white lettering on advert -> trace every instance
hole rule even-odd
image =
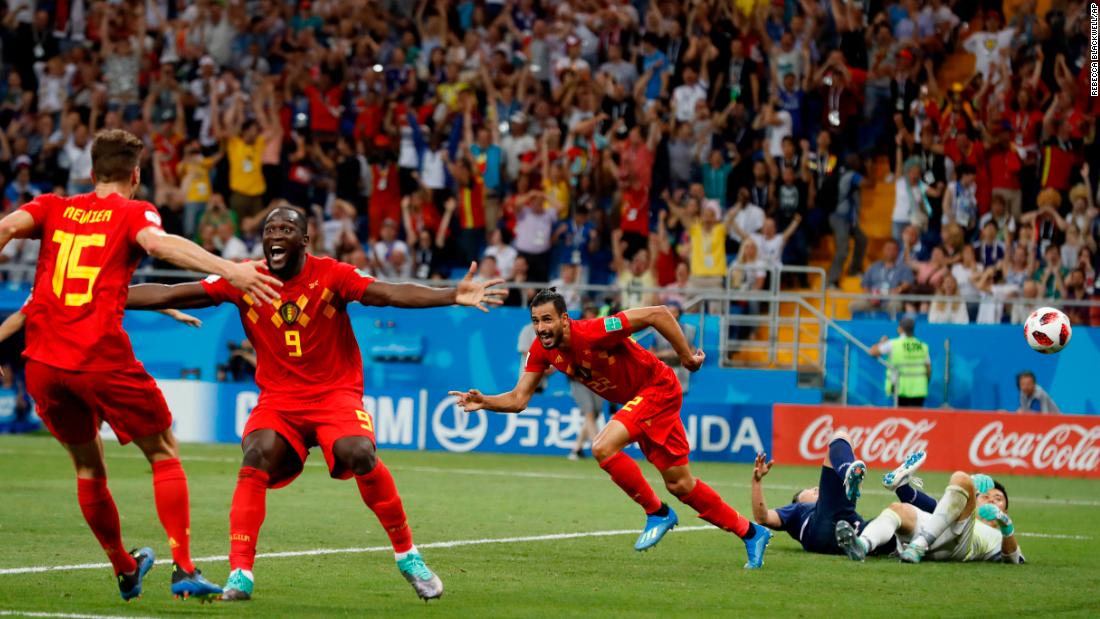
[[[857,457],[867,462],[900,463],[906,456],[914,451],[927,449],[929,442],[922,437],[934,428],[937,423],[924,419],[914,420],[898,417],[886,418],[872,426],[835,426],[832,415],[824,415],[812,421],[804,430],[799,440],[799,452],[802,459],[813,460],[824,458],[828,451],[828,445],[835,431],[844,431],[850,435]]]
[[[970,463],[976,467],[1004,464],[1014,468],[1025,468],[1029,466],[1037,470],[1070,471],[1096,471],[1100,462],[1100,426],[1088,428],[1077,424],[1060,424],[1043,433],[1034,433],[1005,431],[1005,423],[996,421],[988,424],[974,435],[968,451]]]

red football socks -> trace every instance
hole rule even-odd
[[[696,510],[700,518],[732,533],[744,538],[750,527],[750,522],[743,516],[727,504],[723,500],[715,491],[701,480],[697,479],[694,489],[686,495],[679,497],[682,502]]]
[[[194,569],[190,554],[190,517],[187,478],[178,458],[171,458],[152,463],[154,495],[158,516],[168,536],[170,548],[174,562],[184,571],[191,573]]]
[[[406,515],[392,476],[385,464],[378,460],[374,469],[365,475],[355,477],[363,502],[373,511],[389,537],[395,553],[408,552],[413,546],[411,530],[408,525]]]
[[[136,561],[126,551],[121,538],[121,530],[119,516],[116,505],[108,488],[106,478],[95,478],[91,479],[77,478],[78,500],[83,516],[111,562],[116,574],[133,572],[137,567]]]
[[[230,549],[229,558],[231,570],[235,569],[252,570],[255,558],[258,534],[266,515],[266,497],[269,481],[269,474],[254,467],[242,466],[238,474],[238,480],[233,497],[230,515]]]
[[[661,509],[662,502],[646,480],[638,464],[621,451],[605,460],[599,464],[611,477],[614,482],[633,500],[643,507],[644,511],[649,515]]]

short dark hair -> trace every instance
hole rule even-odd
[[[241,126],[241,133],[255,127],[258,127],[258,123],[256,119],[250,118],[244,121]]]
[[[302,210],[292,206],[285,205],[277,207],[270,211],[264,219],[263,226],[266,227],[267,223],[276,215],[282,215],[293,222],[299,228],[303,235],[308,233],[308,224],[306,216]]]
[[[994,480],[994,489],[998,490],[1004,495],[1005,501],[1005,511],[1007,511],[1009,507],[1009,498],[1006,490],[1004,486],[998,481]]]
[[[800,495],[807,489],[803,489],[801,490],[796,491],[792,497],[792,499],[791,503],[799,503],[799,499]]]
[[[1023,378],[1030,377],[1034,382],[1036,379],[1035,374],[1029,370],[1019,372],[1016,376],[1016,382],[1019,389],[1020,382]]]
[[[563,314],[567,312],[567,305],[564,298],[556,289],[556,287],[550,287],[539,291],[532,299],[529,305],[530,309],[549,303],[552,303],[555,309],[559,314]]]
[[[915,332],[915,328],[916,324],[914,319],[910,317],[903,317],[899,322],[899,328],[908,336],[913,336]]]
[[[93,173],[97,182],[124,182],[129,180],[133,171],[139,164],[144,145],[140,139],[128,131],[117,129],[98,131],[93,141],[91,152],[93,164]]]
[[[970,174],[976,174],[976,170],[975,166],[967,164],[963,164],[958,166],[956,170],[957,174],[959,177]]]

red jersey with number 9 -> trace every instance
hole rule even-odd
[[[61,369],[79,371],[101,371],[128,368],[136,363],[129,338],[122,328],[122,320],[132,275],[145,253],[137,241],[138,233],[149,226],[161,230],[161,218],[152,203],[127,199],[116,193],[102,198],[91,193],[67,197],[45,194],[20,207],[34,218],[35,227],[32,237],[42,239],[32,297],[22,310],[27,316],[25,357]]]
[[[596,394],[616,404],[625,404],[648,387],[667,387],[671,392],[680,390],[679,383],[670,367],[630,338],[632,331],[629,320],[623,311],[604,318],[570,321],[570,349],[545,349],[537,338],[532,344],[527,359],[525,371],[542,373],[551,366],[583,384]]]
[[[239,291],[222,278],[211,276],[201,283],[214,303],[230,302],[237,306],[247,336],[256,351],[256,382],[260,390],[259,404],[281,411],[310,410],[331,397],[350,395],[361,398],[363,394],[363,374],[362,359],[347,312],[348,303],[359,301],[374,279],[350,265],[331,259],[307,255],[303,270],[277,290],[281,297],[276,305],[257,305],[251,296]]]

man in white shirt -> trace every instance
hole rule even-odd
[[[995,11],[989,11],[986,16],[985,24],[986,30],[973,33],[963,41],[963,48],[976,56],[975,71],[982,75],[984,79],[996,81],[999,75],[994,70],[995,62],[1003,49],[1010,46],[1015,35],[1015,28],[1000,29],[1001,21],[1000,13]]]
[[[504,163],[506,175],[509,181],[515,181],[519,176],[521,169],[521,158],[523,154],[538,151],[537,141],[528,132],[528,122],[527,115],[522,112],[517,112],[510,118],[510,132],[501,138],[500,146],[504,154]]]
[[[765,129],[765,135],[768,156],[774,159],[783,159],[783,140],[792,135],[793,127],[793,121],[790,113],[781,107],[778,98],[772,98],[767,104],[762,107],[762,113],[757,115],[753,122],[753,130]]]
[[[82,124],[78,124],[63,146],[63,155],[68,164],[69,173],[66,191],[70,195],[90,192],[94,187],[91,179],[92,167],[91,149],[92,145],[88,127]]]
[[[378,240],[374,245],[373,249],[374,257],[379,266],[380,274],[392,278],[403,276],[401,266],[407,263],[409,268],[405,270],[411,271],[411,262],[407,260],[409,249],[405,242],[396,238],[397,230],[396,221],[386,218],[383,223]]]
[[[738,231],[742,231],[750,236],[759,233],[763,227],[766,217],[765,210],[759,206],[751,203],[749,191],[746,187],[738,190],[738,196],[734,206],[726,212],[726,227],[728,236],[739,244],[744,242],[745,238]]]
[[[518,254],[517,250],[504,242],[502,231],[498,227],[490,233],[489,245],[484,252],[484,256],[493,258],[496,262],[500,277],[506,280],[510,280],[513,273],[513,267]]]
[[[693,66],[688,65],[683,68],[683,83],[674,89],[672,97],[672,106],[675,111],[675,119],[680,122],[690,122],[694,120],[696,105],[699,101],[706,101],[709,86],[706,73],[706,65],[704,62],[702,78]]]

